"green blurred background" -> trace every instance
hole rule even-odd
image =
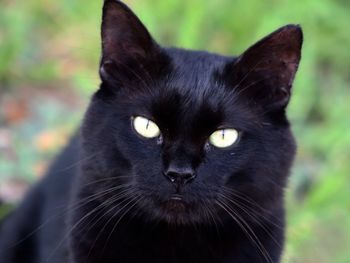
[[[281,26],[290,23],[301,23],[305,38],[302,61],[295,83],[292,101],[288,111],[299,146],[297,157],[287,193],[288,215],[288,229],[284,263],[300,262],[305,263],[350,263],[350,257],[350,77],[350,1],[346,0],[234,0],[182,0],[152,0],[134,1],[126,1],[139,16],[159,43],[187,48],[202,49],[231,55],[240,53],[260,38]],[[2,0],[0,4],[0,193],[8,202],[16,202],[28,186],[43,174],[53,157],[65,143],[70,134],[77,128],[90,95],[96,90],[99,82],[97,73],[100,49],[99,27],[102,1],[64,0],[59,1],[47,0]],[[6,209],[3,205],[0,209],[0,218]]]

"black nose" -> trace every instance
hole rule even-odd
[[[171,182],[177,186],[177,190],[178,188],[192,181],[196,176],[195,172],[192,168],[182,167],[176,167],[170,166],[164,173],[165,177],[169,179]]]

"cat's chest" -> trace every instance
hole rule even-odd
[[[111,263],[119,262],[128,263],[150,262],[155,263],[220,263],[233,262],[233,258],[239,259],[239,255],[234,255],[238,252],[233,240],[222,239],[218,236],[213,236],[194,231],[189,231],[189,233],[184,233],[183,230],[174,230],[168,231],[161,229],[145,231],[141,231],[136,228],[135,231],[129,231],[115,235],[107,249],[102,262]]]
[[[72,243],[77,245],[74,250],[78,262],[91,263],[114,263],[118,262],[127,263],[138,263],[142,262],[159,263],[261,263],[265,262],[260,249],[270,249],[270,256],[277,262],[280,253],[278,248],[274,245],[272,246],[265,236],[258,232],[257,229],[251,229],[256,233],[260,243],[258,248],[256,243],[249,239],[244,231],[240,231],[232,225],[223,228],[217,232],[215,228],[208,230],[207,228],[195,227],[182,227],[174,228],[145,224],[135,221],[137,220],[128,219],[120,223],[113,230],[105,228],[101,233],[101,227],[97,227],[90,230],[83,241],[80,238]],[[99,237],[96,243],[97,236]]]

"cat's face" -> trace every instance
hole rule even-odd
[[[86,155],[97,153],[93,160],[88,162],[89,169],[96,171],[91,178],[104,177],[120,178],[100,184],[96,192],[124,184],[134,196],[135,209],[150,220],[164,220],[171,223],[209,222],[215,217],[225,220],[222,210],[232,209],[232,195],[242,205],[249,205],[246,200],[252,200],[256,205],[268,210],[279,206],[288,173],[295,151],[294,143],[284,111],[289,99],[291,85],[299,62],[302,37],[300,29],[295,26],[284,27],[257,43],[238,58],[225,57],[202,52],[160,48],[135,16],[121,3],[114,1],[106,1],[102,28],[103,50],[101,65],[102,86],[94,97],[86,116],[83,128],[83,147]]]

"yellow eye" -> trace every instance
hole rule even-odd
[[[228,147],[232,145],[237,141],[238,137],[238,131],[234,129],[220,129],[222,130],[218,130],[211,134],[209,138],[209,142],[213,145],[219,148],[223,148]]]
[[[152,121],[146,118],[139,116],[138,116],[133,119],[133,126],[137,133],[146,138],[154,138],[160,135],[160,130],[158,126]]]

